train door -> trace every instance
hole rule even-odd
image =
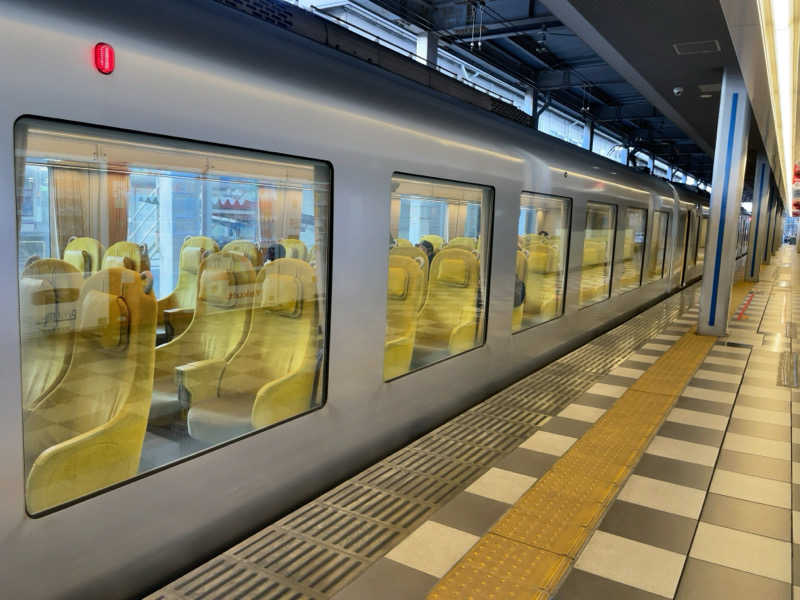
[[[675,257],[673,262],[672,271],[672,278],[678,276],[679,286],[683,284],[683,275],[685,271],[685,261],[687,241],[688,223],[688,211],[684,209],[679,210],[678,229],[676,239]]]
[[[693,211],[687,214],[688,226],[686,229],[685,244],[686,251],[685,252],[683,272],[681,280],[681,286],[685,286],[687,282],[687,273],[696,265],[697,237],[697,217]]]

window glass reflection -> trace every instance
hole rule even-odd
[[[625,219],[622,272],[619,283],[619,288],[621,292],[635,289],[641,285],[644,252],[645,244],[647,213],[646,209],[632,208],[625,208]]]
[[[648,255],[647,264],[645,271],[646,281],[655,281],[663,278],[670,216],[668,212],[664,211],[655,211],[653,215],[653,237]]]
[[[616,206],[597,203],[587,203],[586,224],[581,271],[581,278],[579,298],[579,306],[587,306],[607,299],[610,295],[611,273],[613,258],[613,250],[616,222]]]

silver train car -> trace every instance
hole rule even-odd
[[[0,261],[7,309],[0,314],[0,449],[2,588],[8,598],[126,598],[157,587],[324,489],[701,276],[707,227],[703,197],[440,95],[397,76],[211,2],[2,2],[0,25],[0,126],[0,187],[6,200],[0,216],[0,254],[18,259]]]

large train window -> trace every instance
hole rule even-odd
[[[388,380],[483,344],[485,337],[486,296],[488,275],[489,245],[493,190],[489,187],[395,173],[391,182],[391,220],[387,294],[387,314],[384,362],[384,378]]]
[[[319,407],[323,403],[331,169],[326,163],[141,134],[26,118],[17,121],[15,133],[20,281],[21,372],[27,509],[33,515],[187,456]]]
[[[629,208],[625,209],[624,237],[623,250],[623,269],[619,283],[619,292],[635,289],[641,286],[644,253],[646,237],[647,210],[642,208]]]
[[[704,215],[700,219],[699,225],[697,247],[697,260],[698,264],[702,264],[704,261],[704,257],[707,237],[709,217]]]
[[[650,244],[647,261],[647,267],[645,271],[647,282],[655,281],[663,278],[664,274],[666,250],[668,243],[669,222],[670,214],[666,211],[655,211],[653,218],[652,243]]]
[[[616,220],[616,206],[589,202],[587,206],[585,235],[582,261],[579,300],[579,306],[587,306],[609,298],[610,294]]]
[[[514,306],[512,316],[512,330],[517,331],[552,319],[563,314],[565,280],[570,218],[570,200],[566,198],[523,192],[520,198],[520,213],[518,225],[518,247],[515,257],[515,275]]]

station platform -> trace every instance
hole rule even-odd
[[[695,334],[700,284],[690,286],[490,398],[148,597],[153,600],[215,598],[307,598],[316,600],[477,599],[648,600],[662,599],[800,599],[800,534],[800,472],[792,469],[800,454],[800,396],[795,342],[800,314],[800,254],[785,246],[762,271],[759,284],[735,283],[728,335],[722,339]]]

